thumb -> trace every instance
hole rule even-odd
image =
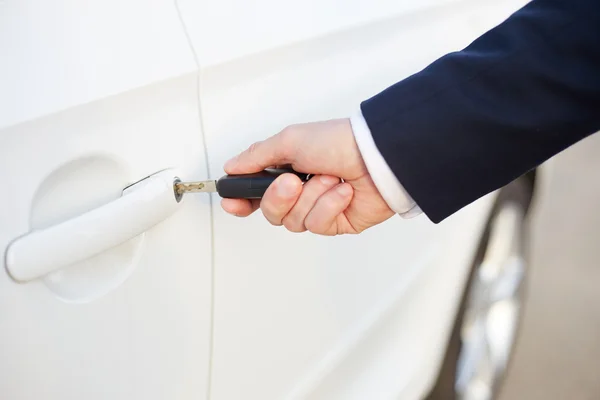
[[[290,147],[289,140],[284,141],[282,132],[263,141],[254,143],[246,150],[225,163],[224,169],[227,174],[245,174],[259,172],[271,166],[282,164],[288,164],[292,162],[290,155],[293,153],[293,146]]]

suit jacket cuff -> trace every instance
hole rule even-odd
[[[373,181],[379,192],[390,208],[404,218],[411,218],[418,215],[422,212],[416,203],[398,180],[377,148],[374,141],[369,128],[360,110],[350,118],[351,124],[355,139],[360,151],[368,171]]]

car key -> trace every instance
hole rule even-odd
[[[174,190],[177,201],[180,201],[185,193],[214,192],[218,193],[222,198],[247,199],[258,199],[262,198],[267,189],[276,178],[285,173],[291,173],[297,175],[304,183],[312,177],[308,174],[300,173],[290,169],[267,169],[260,172],[251,174],[231,175],[226,175],[217,180],[200,181],[190,182],[183,182],[177,179],[174,183]]]

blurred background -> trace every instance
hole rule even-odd
[[[513,359],[501,395],[500,400],[529,399],[575,399],[579,400],[600,399],[600,133],[579,143],[556,157],[555,166],[550,177],[550,195],[536,202],[530,222],[533,239],[529,246],[531,265],[529,272],[524,314]]]

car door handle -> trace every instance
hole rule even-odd
[[[5,253],[6,268],[11,277],[18,282],[27,282],[44,276],[49,273],[94,256],[108,250],[141,234],[167,218],[176,211],[178,203],[174,191],[174,182],[177,178],[174,170],[165,170],[148,177],[124,189],[121,197],[109,203],[78,216],[50,227],[30,232],[12,241],[8,246]]]

